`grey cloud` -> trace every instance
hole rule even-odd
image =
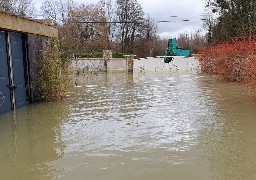
[[[172,21],[173,22],[165,23],[158,23],[158,33],[160,34],[165,32],[165,33],[169,32],[170,35],[173,31],[173,33],[182,32],[182,30],[187,31],[190,29],[192,30],[200,28],[201,24],[203,23],[199,20],[203,17],[199,15],[202,15],[204,12],[204,6],[205,0],[179,0],[181,1],[173,0],[139,0],[142,4],[143,8],[145,12],[146,13],[150,14],[151,17],[157,21],[166,20]],[[185,22],[182,20],[191,20]],[[169,17],[171,16],[178,16],[176,17]]]

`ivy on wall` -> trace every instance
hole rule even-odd
[[[68,69],[67,62],[65,58],[61,58],[62,52],[59,44],[59,40],[56,38],[50,38],[44,43],[41,56],[42,58],[38,67],[38,79],[37,84],[38,96],[38,100],[43,101],[47,101],[58,100],[64,98],[69,89],[70,79]]]

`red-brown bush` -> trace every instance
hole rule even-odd
[[[205,49],[201,50],[199,58],[202,72],[210,74],[216,74],[223,78],[224,80],[243,83],[251,90],[256,94],[256,41],[254,40],[250,41],[246,39],[230,43],[225,43],[219,44],[205,48]]]

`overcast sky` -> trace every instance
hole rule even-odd
[[[195,31],[202,28],[202,21],[199,19],[202,19],[202,15],[204,12],[204,8],[205,0],[139,0],[142,4],[145,13],[149,13],[151,17],[155,19],[156,21],[161,20],[169,20],[174,22],[162,23],[158,23],[158,31],[159,35],[167,37],[174,37],[178,35],[180,33],[190,33],[191,31]],[[179,16],[177,17],[169,17],[171,16]],[[189,21],[182,21],[184,20],[191,20]]]
[[[177,37],[181,33],[190,33],[199,29],[202,29],[202,22],[200,19],[203,17],[201,16],[204,12],[204,5],[206,0],[138,0],[142,5],[143,9],[145,13],[150,15],[151,17],[157,21],[162,20],[168,20],[173,21],[168,23],[158,23],[158,34],[162,37]],[[99,0],[74,0],[80,3],[97,3]],[[37,6],[44,0],[34,0]],[[169,17],[171,16],[179,16],[177,17]],[[189,21],[181,21],[183,20],[191,20]]]

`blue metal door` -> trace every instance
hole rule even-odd
[[[26,89],[24,57],[23,52],[23,46],[22,35],[17,33],[13,33],[2,31],[0,31],[0,114],[22,106],[26,104],[27,102]]]
[[[26,89],[25,73],[24,64],[23,45],[22,37],[21,34],[15,33],[9,33],[10,37],[11,45],[11,67],[13,74],[13,82],[15,86],[15,90],[14,88],[15,94],[15,104],[16,108],[20,107],[26,104],[27,104]]]
[[[12,106],[11,105],[11,101],[10,92],[8,87],[9,83],[9,73],[7,60],[6,38],[6,34],[4,31],[0,31],[0,114],[4,112],[10,111]]]

